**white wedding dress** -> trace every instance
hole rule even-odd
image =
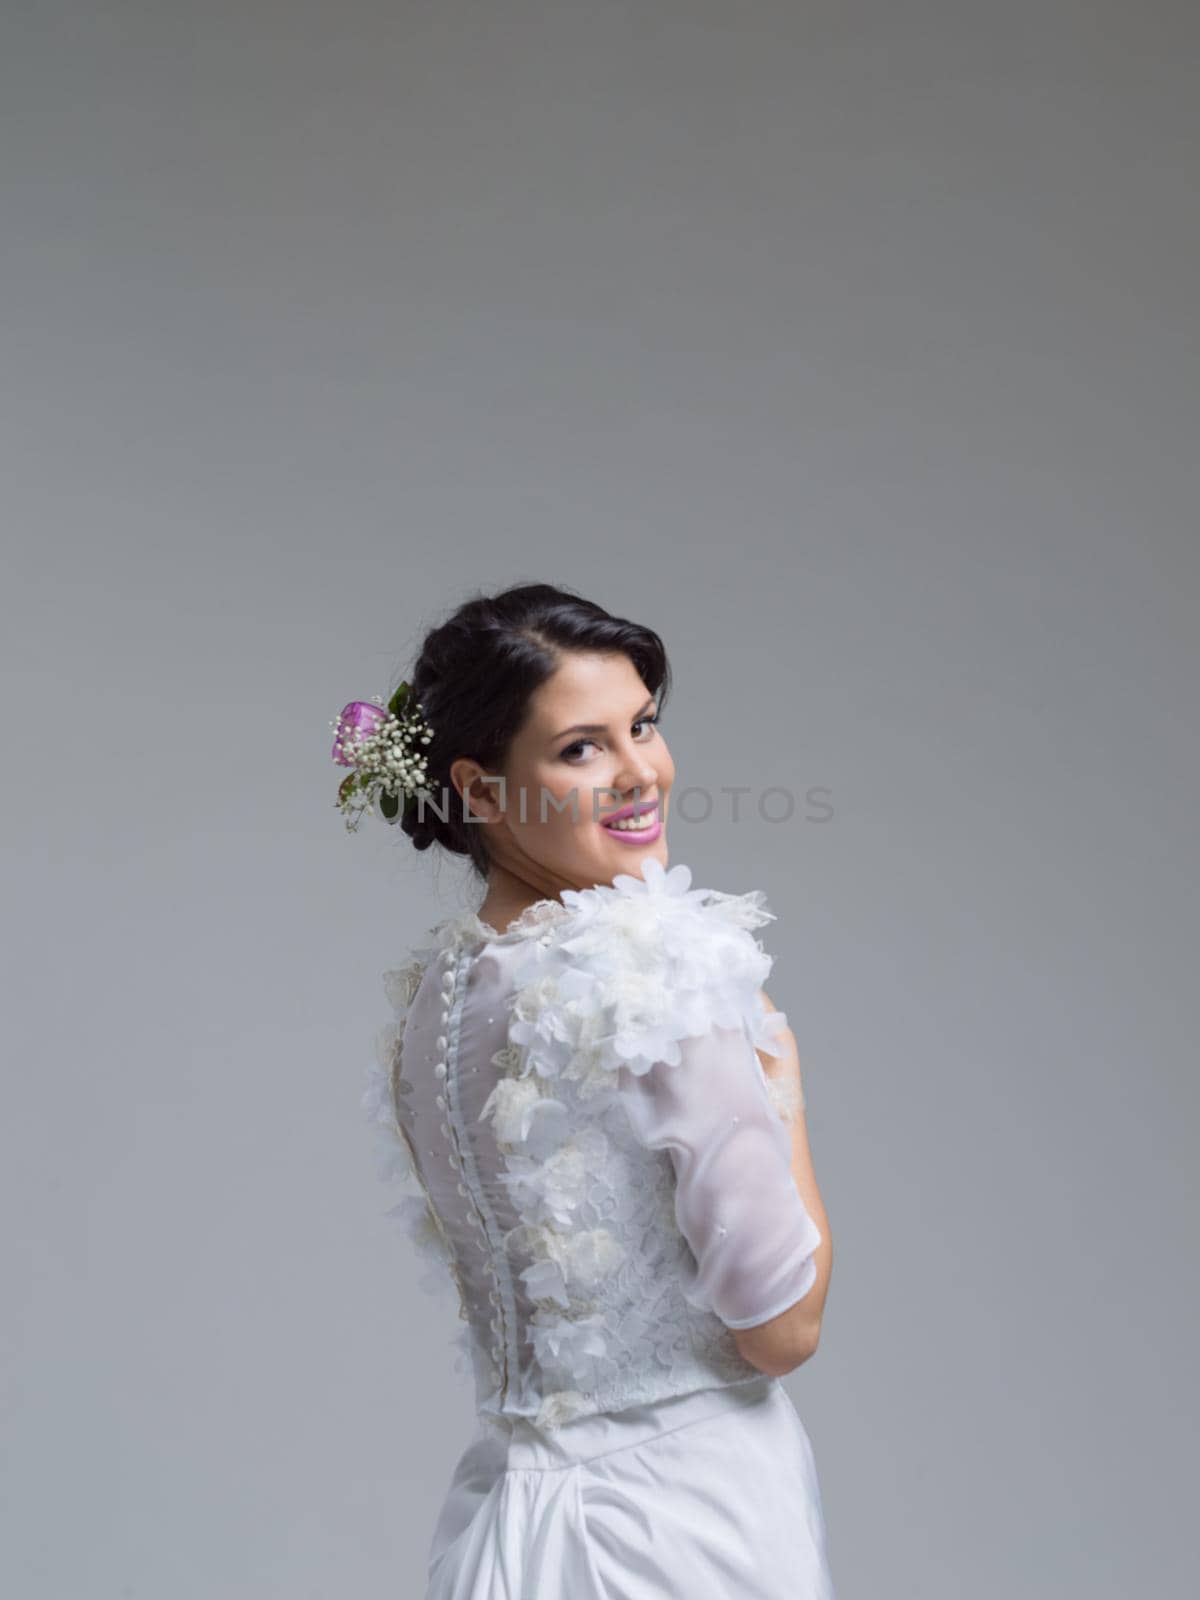
[[[641,874],[534,904],[501,934],[470,913],[444,920],[385,982],[395,1019],[382,1028],[363,1103],[382,1140],[381,1175],[410,1187],[392,1210],[430,1261],[425,1283],[458,1299],[460,1364],[473,1380],[478,1421],[452,1476],[428,1548],[428,1600],[833,1600],[819,1489],[809,1437],[785,1387],[742,1359],[730,1330],[764,1323],[812,1289],[821,1235],[791,1179],[787,1113],[755,1051],[771,1053],[785,1014],[765,1010],[758,992],[773,963],[751,930],[773,919],[760,890],[737,896],[692,888],[689,868],[648,861]]]

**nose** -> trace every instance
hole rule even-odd
[[[614,776],[614,787],[618,788],[624,798],[633,798],[628,792],[636,788],[643,794],[655,788],[658,776],[657,768],[647,757],[631,758],[629,764]]]

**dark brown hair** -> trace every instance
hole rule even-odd
[[[476,594],[458,606],[450,617],[429,631],[406,678],[434,737],[423,750],[427,763],[427,797],[422,808],[412,795],[398,821],[418,851],[437,844],[450,853],[469,857],[479,878],[487,880],[489,861],[481,827],[462,821],[462,802],[449,777],[450,763],[467,756],[491,773],[501,771],[513,739],[525,721],[531,696],[557,669],[566,653],[624,653],[661,706],[670,688],[670,666],[662,639],[652,629],[612,614],[567,588],[530,582],[490,595]]]

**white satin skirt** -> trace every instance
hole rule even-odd
[[[612,1413],[581,1417],[548,1432],[521,1418],[479,1423],[474,1437],[458,1461],[430,1543],[427,1600],[735,1600],[834,1600],[818,1480],[809,1436],[781,1380],[765,1376],[744,1384],[701,1391]]]

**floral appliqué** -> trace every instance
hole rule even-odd
[[[690,889],[691,873],[685,865],[666,870],[650,860],[639,878],[618,874],[612,885],[562,893],[569,917],[554,920],[529,946],[515,967],[508,1047],[493,1058],[502,1072],[479,1116],[490,1119],[505,1165],[504,1179],[521,1220],[506,1241],[528,1261],[520,1275],[535,1306],[526,1335],[545,1374],[559,1386],[545,1393],[535,1421],[550,1428],[594,1408],[588,1380],[616,1356],[604,1312],[604,1282],[624,1263],[627,1247],[613,1231],[588,1219],[616,1213],[603,1107],[618,1099],[621,1069],[642,1074],[657,1062],[680,1063],[679,1041],[718,1026],[744,1026],[757,1048],[777,1055],[776,1034],[786,1026],[785,1013],[765,1010],[757,993],[773,962],[747,931],[773,918],[759,890],[740,896]],[[664,1190],[657,1204],[669,1223],[670,1190]]]

